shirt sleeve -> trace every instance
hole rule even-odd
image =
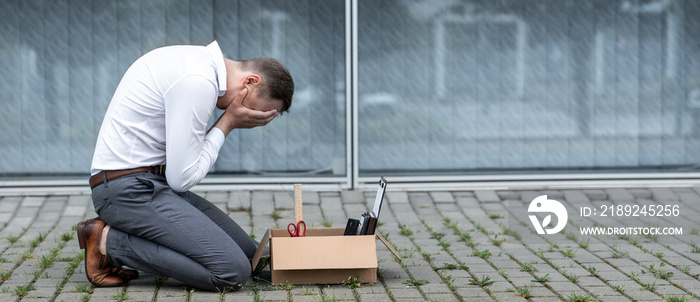
[[[189,75],[179,80],[165,95],[166,158],[167,163],[166,176],[168,183],[173,190],[180,192],[186,191],[201,181],[211,168],[218,157],[218,153],[225,140],[223,132],[217,128],[213,128],[207,135],[206,130],[207,123],[213,111],[218,93],[215,85],[203,76],[195,75]]]

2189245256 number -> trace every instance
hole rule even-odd
[[[680,209],[679,205],[663,205],[660,204],[656,205],[600,205],[601,214],[598,216],[627,216],[631,217],[646,216],[666,216],[668,217],[680,215]]]

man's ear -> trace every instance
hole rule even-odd
[[[250,74],[244,77],[244,86],[250,85],[254,86],[258,86],[261,84],[261,80],[262,81],[260,76],[255,74]]]

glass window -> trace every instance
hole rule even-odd
[[[178,44],[205,45],[216,39],[229,59],[245,59],[257,56],[270,56],[278,59],[289,68],[295,80],[296,89],[290,113],[280,117],[266,127],[249,130],[235,130],[227,139],[213,172],[264,175],[274,172],[304,172],[308,175],[345,175],[344,169],[331,169],[333,162],[345,163],[345,2],[341,0],[312,0],[291,2],[282,0],[201,1],[187,0],[156,0],[94,1],[41,0],[37,1],[0,1],[0,88],[0,98],[3,108],[0,114],[0,175],[86,174],[89,170],[97,134],[113,92],[126,69],[141,55],[157,47]]]
[[[696,17],[700,12],[698,1],[521,1],[397,0],[393,1],[359,1],[358,41],[359,96],[359,166],[361,175],[392,171],[398,175],[435,174],[572,172],[581,171],[648,171],[673,170],[697,164],[700,159],[698,144],[700,97],[700,48],[700,25]]]
[[[0,176],[87,174],[97,134],[111,97],[124,71],[141,55],[157,47],[178,44],[205,44],[217,39],[228,58],[244,59],[260,55],[279,58],[295,77],[296,89],[292,111],[265,127],[231,133],[211,174],[253,176],[348,176],[344,168],[347,156],[358,159],[360,176],[387,175],[441,175],[543,173],[691,171],[700,160],[700,26],[700,2],[685,0],[657,1],[624,0],[558,1],[405,0],[357,1],[358,84],[346,79],[346,4],[351,0],[217,0],[27,1],[0,1],[0,104]],[[346,85],[357,84],[358,155],[346,154]]]

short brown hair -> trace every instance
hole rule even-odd
[[[291,106],[294,89],[294,84],[292,76],[286,68],[276,59],[267,57],[255,57],[247,60],[241,61],[243,69],[259,73],[263,80],[260,89],[261,93],[268,96],[273,99],[281,100],[283,104],[281,112],[288,112]]]

